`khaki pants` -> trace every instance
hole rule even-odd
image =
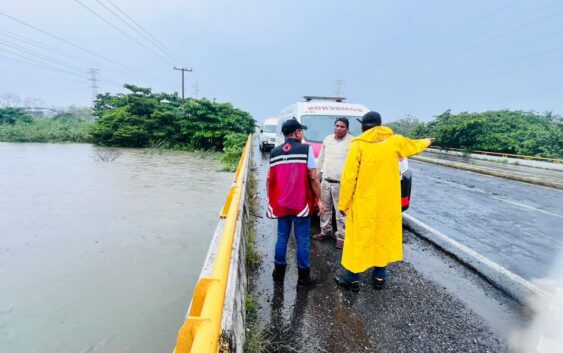
[[[342,216],[338,210],[338,204],[340,188],[340,183],[330,183],[324,180],[321,182],[321,201],[325,204],[325,209],[323,213],[320,217],[321,232],[326,235],[333,233],[332,218],[333,206],[336,213],[337,232],[334,232],[337,239],[344,240],[345,234],[345,216]]]

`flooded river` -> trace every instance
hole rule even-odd
[[[216,161],[199,159],[188,153],[149,154],[137,149],[121,149],[119,157],[111,162],[100,161],[94,146],[83,144],[22,144],[0,143],[0,352],[12,353],[51,352],[172,352],[178,329],[182,323],[224,199],[233,174],[217,172],[220,166]]]

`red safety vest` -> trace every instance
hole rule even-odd
[[[268,209],[266,213],[268,218],[277,218],[290,215],[300,217],[306,217],[312,214],[314,210],[315,198],[309,179],[307,164],[309,150],[310,146],[299,142],[290,138],[284,144],[273,149],[270,154],[268,198]]]

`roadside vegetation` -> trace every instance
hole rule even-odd
[[[91,142],[89,132],[94,122],[64,113],[58,115],[53,118],[35,118],[28,114],[19,108],[0,108],[0,141],[9,142]]]
[[[254,131],[255,122],[249,113],[235,108],[229,103],[220,103],[206,99],[180,99],[178,94],[154,93],[149,89],[127,84],[123,86],[130,91],[126,94],[102,94],[98,95],[94,108],[89,115],[92,119],[85,119],[74,106],[52,118],[34,118],[22,109],[12,107],[0,108],[0,141],[9,142],[90,142],[100,146],[117,147],[132,147],[147,148],[148,153],[160,154],[169,149],[195,152],[203,158],[212,157],[221,161],[224,170],[233,171],[238,163],[248,135]]]
[[[259,326],[257,313],[258,309],[258,304],[252,290],[254,285],[253,274],[256,272],[261,260],[260,256],[256,249],[255,223],[254,219],[258,213],[257,192],[256,167],[251,158],[250,170],[248,174],[248,187],[249,211],[250,215],[248,225],[248,236],[246,240],[246,264],[248,276],[248,286],[245,304],[245,319],[246,337],[243,352],[252,353],[258,353],[265,352],[270,343],[264,336]]]
[[[469,152],[478,150],[485,151],[556,158],[563,158],[563,117],[551,113],[541,114],[532,112],[501,110],[478,113],[464,113],[453,114],[448,110],[429,122],[422,122],[410,116],[387,125],[397,133],[416,138],[431,136],[436,138],[436,145],[444,149],[457,148]]]
[[[184,100],[180,99],[177,94],[154,93],[149,89],[127,84],[123,86],[131,93],[113,95],[109,94],[99,95],[95,103],[94,114],[99,117],[90,131],[93,142],[98,145],[109,146],[150,148],[154,150],[170,149],[192,151],[215,151],[222,152],[220,159],[226,170],[234,170],[239,160],[248,134],[254,131],[255,122],[249,113],[235,108],[229,103],[218,103],[203,99],[188,98]]]
[[[260,326],[258,314],[259,304],[255,293],[254,282],[262,260],[262,258],[256,246],[256,238],[255,221],[256,217],[261,217],[259,214],[259,206],[257,196],[257,167],[252,161],[248,178],[248,183],[249,211],[250,215],[248,223],[248,236],[246,240],[246,263],[248,279],[248,285],[245,303],[245,330],[246,336],[243,351],[247,353],[286,352],[299,352],[290,342],[278,340],[265,328]]]

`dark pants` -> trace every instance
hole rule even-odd
[[[275,256],[274,263],[278,265],[287,265],[286,259],[287,245],[289,239],[292,223],[294,226],[294,231],[297,247],[297,266],[301,269],[310,269],[310,257],[309,253],[310,245],[310,231],[311,217],[306,217],[286,216],[284,217],[278,218],[278,224],[277,239],[275,247]]]
[[[386,269],[386,267],[373,267],[372,274],[372,279],[376,278],[385,280],[387,276]],[[345,270],[345,274],[344,275],[348,281],[352,282],[353,281],[359,281],[361,273],[354,273],[348,270]]]

